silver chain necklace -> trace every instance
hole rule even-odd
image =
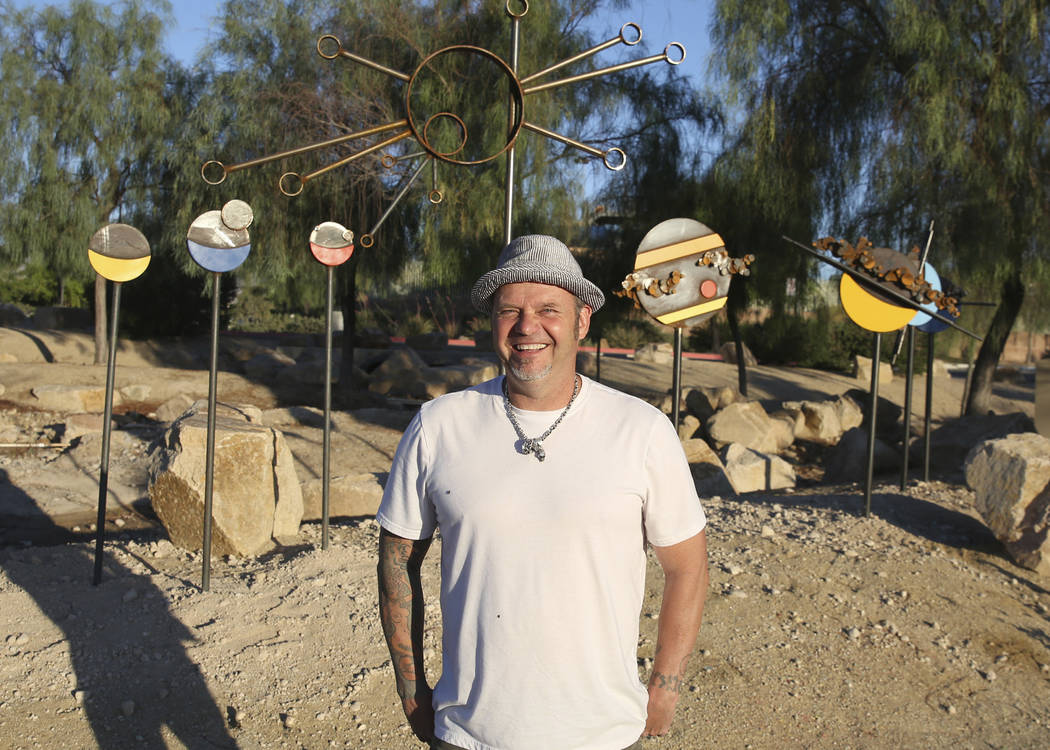
[[[541,442],[548,437],[562,421],[571,407],[579,392],[581,380],[578,376],[574,376],[574,386],[572,395],[568,403],[553,423],[543,434],[536,438],[527,438],[515,416],[510,402],[506,378],[504,380],[502,386],[505,410],[508,417],[521,443],[520,453],[524,455],[533,453],[540,462],[545,460],[546,454]]]

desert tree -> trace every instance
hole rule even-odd
[[[0,10],[0,32],[4,46],[0,62],[0,105],[6,116],[0,132],[0,148],[6,154],[0,168],[0,252],[8,263],[43,262],[61,279],[94,277],[87,260],[87,242],[98,227],[155,206],[163,153],[172,125],[173,100],[167,83],[173,64],[162,51],[163,26],[171,10],[166,0],[127,0],[114,7],[86,0],[74,0],[66,6],[20,9],[7,2]],[[95,275],[95,360],[104,361],[106,346],[105,280]]]
[[[913,3],[894,0],[765,0],[761,2],[718,1],[712,39],[724,53],[717,59],[739,124],[733,164],[764,213],[807,220],[815,232],[852,236],[863,232],[903,250],[920,241],[931,218],[939,227],[932,260],[953,276],[985,279],[996,286],[998,304],[978,354],[967,412],[982,413],[988,409],[993,371],[1023,303],[1026,277],[1048,262],[1048,188],[1050,184],[1050,15],[1042,2],[977,0],[970,3]]]

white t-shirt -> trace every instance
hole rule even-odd
[[[705,518],[678,438],[667,417],[647,403],[584,378],[579,395],[561,423],[543,443],[546,461],[517,452],[518,438],[504,410],[500,378],[427,402],[409,425],[398,448],[378,514],[378,522],[391,533],[411,539],[429,538],[440,525],[443,672],[434,689],[437,737],[469,750],[619,750],[637,741],[646,720],[647,692],[637,677],[637,645],[646,569],[645,542],[666,547],[694,536],[705,527]],[[561,413],[515,411],[526,436],[539,437]]]

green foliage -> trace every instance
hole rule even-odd
[[[52,269],[40,262],[29,264],[10,273],[0,276],[0,301],[13,303],[25,308],[46,305],[57,305],[59,301],[59,280]],[[86,301],[84,284],[73,280],[65,281],[63,305],[71,307],[82,307]]]
[[[729,102],[741,113],[739,133],[719,165],[761,214],[798,224],[802,242],[812,238],[800,231],[805,225],[854,240],[863,232],[878,243],[905,250],[920,242],[932,217],[938,226],[931,259],[942,274],[989,281],[999,302],[979,354],[969,411],[983,411],[977,402],[990,396],[991,375],[1024,298],[1024,277],[1050,264],[1050,91],[1044,76],[1050,64],[1050,15],[1040,0],[927,3],[820,0],[720,0],[716,7],[713,41],[725,53],[715,60],[728,85]]]
[[[648,343],[658,343],[671,341],[673,334],[667,328],[654,323],[647,319],[642,319],[631,317],[624,317],[605,324],[602,329],[602,338],[613,348],[636,349]]]
[[[872,333],[861,328],[841,314],[823,308],[814,316],[772,315],[762,322],[742,325],[742,339],[762,364],[790,365],[844,372],[850,369],[854,355],[871,356]],[[888,351],[885,341],[888,337],[884,336],[884,351]]]

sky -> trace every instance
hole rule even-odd
[[[615,37],[624,23],[635,22],[642,28],[643,36],[640,46],[645,55],[659,54],[668,42],[677,41],[686,47],[686,59],[679,68],[679,72],[692,78],[698,86],[703,84],[709,46],[707,33],[713,0],[630,0],[626,9],[608,12],[594,19],[591,27],[598,42]],[[167,35],[167,49],[185,64],[192,64],[200,48],[212,37],[218,34],[217,16],[222,3],[217,0],[172,0],[175,23]],[[596,62],[609,65],[631,59],[628,52],[619,49],[602,52],[595,58]],[[41,7],[67,4],[61,0],[16,0],[15,5],[22,7]],[[506,40],[495,40],[492,50],[499,52],[498,44],[504,44]],[[527,33],[527,14],[523,20],[523,33]],[[537,4],[545,0],[530,0]]]

